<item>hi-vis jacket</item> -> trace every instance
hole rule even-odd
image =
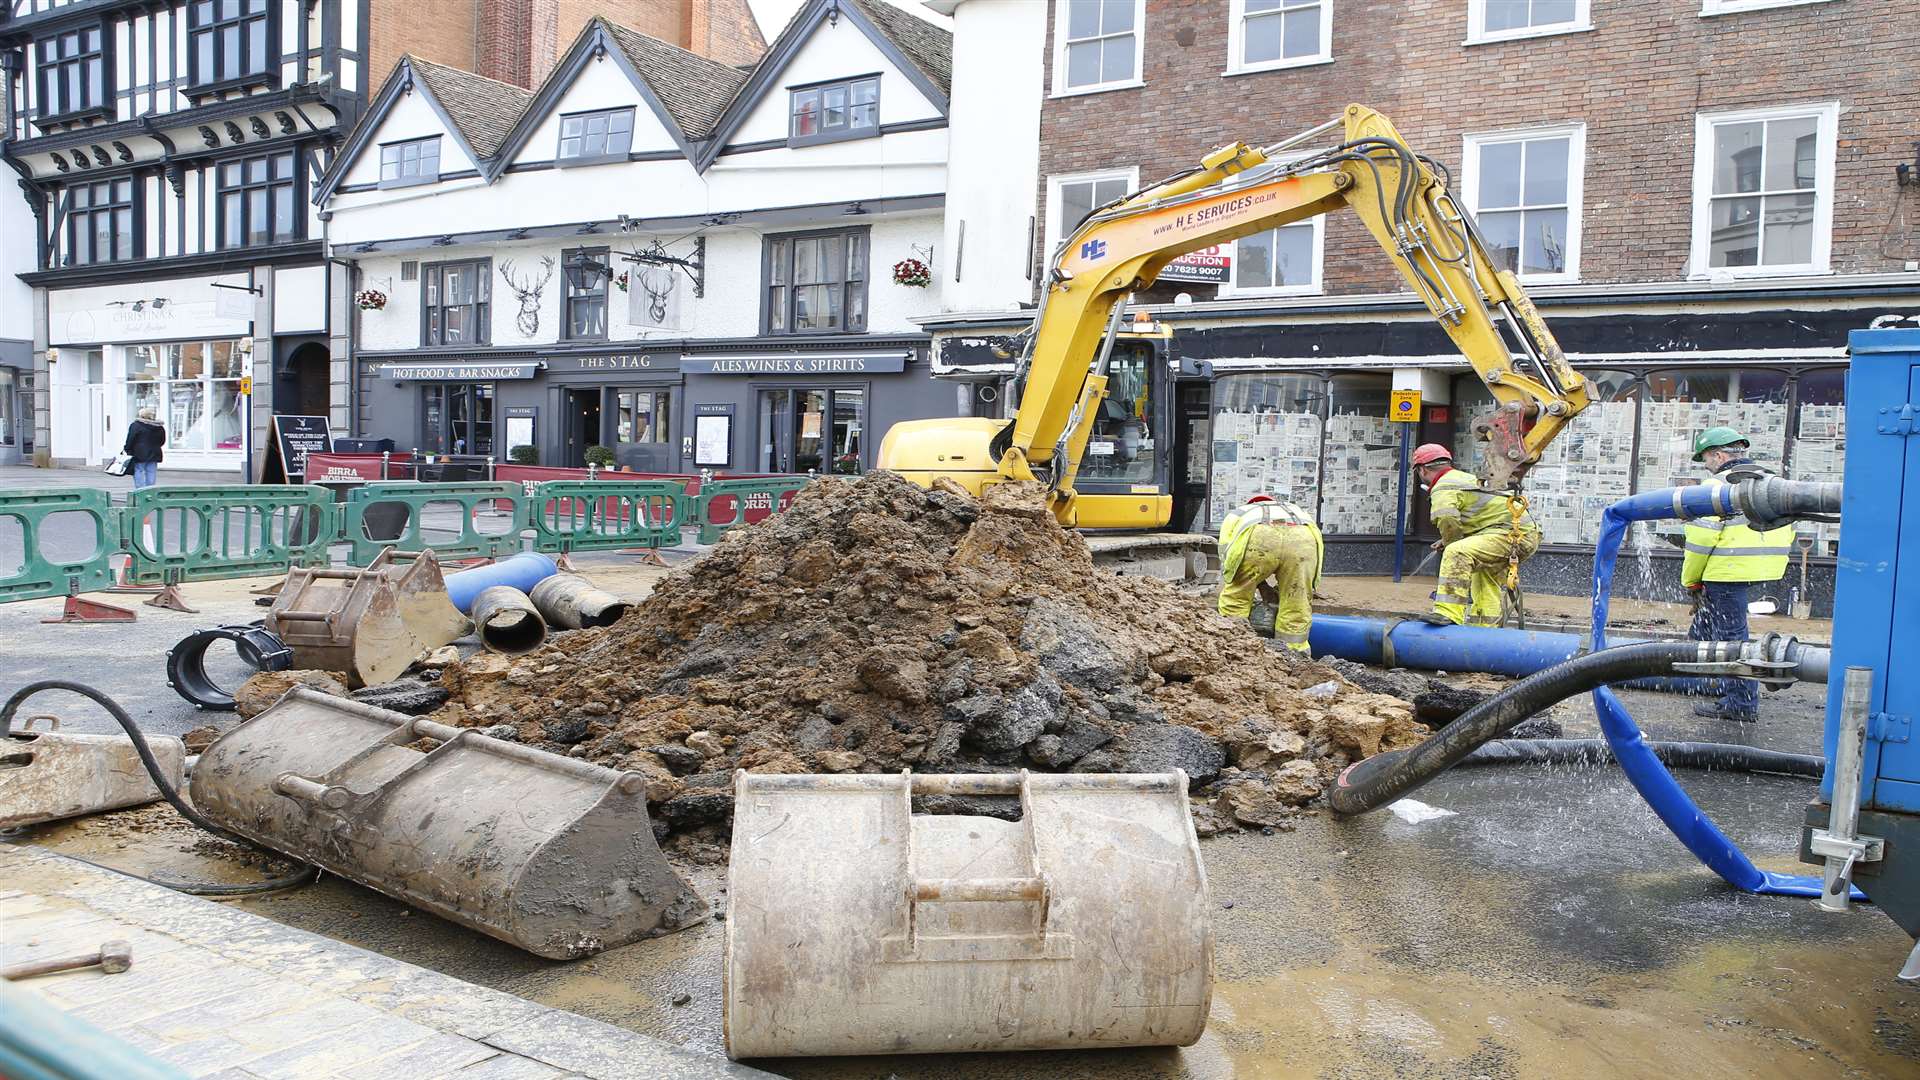
[[[1702,582],[1767,582],[1779,580],[1785,575],[1794,539],[1794,528],[1789,525],[1762,533],[1749,526],[1743,514],[1726,517],[1705,517],[1686,521],[1684,531],[1685,552],[1680,583],[1687,588]],[[1747,461],[1736,461],[1706,483],[1723,484],[1732,479],[1771,475],[1770,471]]]
[[[1432,485],[1429,494],[1432,520],[1445,543],[1497,529],[1507,529],[1512,519],[1511,500],[1506,494],[1482,488],[1476,476],[1456,468],[1446,472]],[[1523,512],[1520,525],[1524,529],[1533,531],[1536,527],[1530,517]]]
[[[1291,502],[1277,501],[1244,505],[1229,515],[1221,525],[1218,549],[1222,557],[1222,579],[1231,581],[1243,558],[1255,526],[1269,524],[1305,527],[1315,540],[1316,560],[1313,570],[1313,584],[1317,589],[1324,560],[1324,542],[1320,531],[1306,512]]]

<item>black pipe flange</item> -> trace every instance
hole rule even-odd
[[[196,631],[180,641],[167,654],[166,670],[168,685],[197,708],[219,711],[233,711],[236,706],[234,697],[214,682],[205,669],[206,650],[217,641],[232,641],[239,658],[257,671],[284,671],[292,665],[292,651],[280,638],[259,623],[222,626]]]

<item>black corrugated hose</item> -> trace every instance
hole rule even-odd
[[[19,708],[31,695],[48,690],[64,690],[88,698],[106,710],[120,725],[129,737],[138,756],[163,799],[192,824],[218,836],[264,852],[284,861],[295,861],[300,869],[282,877],[245,885],[181,882],[127,875],[191,895],[215,897],[238,897],[288,889],[309,883],[317,877],[318,867],[289,859],[284,855],[226,831],[207,819],[182,800],[166,779],[143,734],[128,713],[110,696],[85,684],[64,680],[44,680],[29,684],[13,694],[0,709],[0,739],[5,737]],[[102,867],[118,873],[128,873],[112,867]]]

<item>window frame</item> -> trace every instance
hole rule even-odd
[[[407,187],[439,182],[440,176],[439,167],[442,135],[435,135],[399,140],[379,144],[380,157],[379,162],[380,170],[379,189],[386,189]],[[412,178],[403,175],[391,180],[385,177],[388,150],[402,150],[410,146],[418,146],[424,149],[429,143],[433,148],[434,169],[431,175],[427,174],[423,166]],[[426,159],[425,153],[418,153],[415,160],[423,164]],[[405,163],[402,159],[398,164],[403,167]]]
[[[1486,0],[1469,0],[1468,15],[1468,30],[1464,45],[1470,45],[1548,37],[1594,30],[1591,18],[1591,0],[1574,0],[1575,6],[1574,16],[1570,21],[1515,29],[1490,31],[1485,28],[1488,13]]]
[[[61,235],[57,249],[53,253],[59,267],[77,267],[129,262],[144,258],[143,180],[137,176],[122,175],[93,180],[75,180],[62,191],[61,199],[66,204],[61,216]],[[85,262],[74,258],[77,245],[82,238],[81,222],[85,222],[84,236],[89,242],[97,236],[94,220],[95,215],[103,212],[108,215],[110,229],[112,213],[124,209],[130,213],[130,250],[126,256],[120,257],[111,253],[105,258],[96,257],[91,250]],[[88,190],[88,206],[76,209],[72,205],[72,194],[78,187]],[[114,186],[120,183],[129,184],[129,197],[124,203],[116,200],[112,193]],[[93,201],[93,188],[107,188],[109,201],[103,204]]]
[[[871,322],[871,305],[874,262],[870,225],[764,234],[763,239],[759,294],[760,330],[764,336],[840,336],[866,333]],[[794,329],[793,304],[799,286],[793,281],[792,255],[798,241],[824,237],[850,237],[855,235],[861,236],[866,256],[865,274],[858,282],[861,292],[861,326],[851,326],[848,318],[850,289],[854,283],[843,277],[838,284],[842,291],[841,326],[836,329]],[[781,328],[773,328],[770,289],[775,287],[771,279],[776,245],[785,242],[787,257],[783,319]]]
[[[1701,0],[1702,7],[1699,16],[1703,18],[1825,3],[1833,0]]]
[[[1040,254],[1042,268],[1050,266],[1054,251],[1064,237],[1068,223],[1061,220],[1061,189],[1068,184],[1124,178],[1129,192],[1139,191],[1139,166],[1093,170],[1074,173],[1056,174],[1047,177],[1046,226],[1044,246]]]
[[[216,251],[252,250],[299,242],[305,239],[307,228],[302,147],[282,146],[259,152],[218,159],[212,162],[214,231]],[[248,192],[264,189],[267,198],[268,240],[262,244],[250,244],[245,238],[235,241],[226,234],[225,197],[234,190],[242,194],[243,226]],[[273,236],[274,194],[279,187],[288,188],[293,218],[289,235],[282,237]],[[264,160],[267,164],[267,177],[263,182],[247,179],[249,164]],[[237,188],[229,187],[224,176],[225,168],[234,165],[240,166],[242,179]],[[284,178],[274,176],[274,161],[283,157],[291,157],[289,175]]]
[[[465,348],[491,345],[492,285],[493,262],[488,255],[421,264],[420,271],[421,348]],[[475,308],[476,335],[474,340],[446,344],[443,324],[439,336],[442,340],[435,341],[435,312],[445,311],[446,303],[429,304],[430,289],[444,295],[444,273],[448,267],[472,266],[476,268],[475,285],[484,290],[473,303],[453,306]]]
[[[607,273],[597,275],[595,288],[576,292],[564,269],[574,256],[583,253],[612,270],[613,264],[609,247],[580,247],[564,249],[561,254],[561,307],[559,331],[561,341],[607,341],[609,336],[611,309],[611,274]],[[589,299],[598,297],[601,308],[598,334],[576,334],[573,329],[572,309],[575,299]]]
[[[1328,64],[1334,61],[1331,49],[1334,11],[1334,0],[1317,0],[1321,14],[1319,49],[1312,55],[1248,63],[1243,61],[1245,41],[1246,0],[1230,0],[1228,33],[1229,53],[1225,76],[1249,74]],[[1280,14],[1280,8],[1270,12],[1256,12],[1255,17]]]
[[[181,9],[185,24],[184,60],[187,78],[184,90],[190,95],[199,95],[237,87],[277,84],[283,55],[280,39],[279,0],[265,0],[262,12],[247,11],[249,0],[239,0],[240,14],[230,18],[219,16],[219,0],[186,0]],[[217,35],[227,26],[239,26],[239,72],[218,72],[220,56]],[[256,21],[264,23],[265,54],[258,71],[248,71],[251,58],[249,24]],[[215,35],[214,57],[217,78],[202,72],[198,52],[198,41],[202,35]],[[202,1],[212,3],[214,13],[211,22],[201,23],[195,10]]]
[[[1070,0],[1053,0],[1052,65],[1048,97],[1058,98],[1144,87],[1144,46],[1146,23],[1146,0],[1134,0],[1134,22],[1133,26],[1134,52],[1133,76],[1129,79],[1070,88],[1066,86],[1067,63],[1067,12]]]
[[[635,123],[637,119],[635,105],[583,110],[562,114],[558,118],[554,162],[557,167],[569,168],[628,161],[631,154]],[[563,149],[568,137],[565,132],[567,121],[603,115],[609,119],[608,137],[613,136],[611,118],[622,114],[627,117],[627,148],[618,152],[606,151],[596,155],[564,156]],[[579,138],[585,139],[584,131]]]
[[[787,87],[789,130],[787,145],[792,148],[828,143],[879,137],[881,133],[880,112],[880,86],[882,73],[875,73],[797,85]],[[795,103],[800,95],[808,93],[822,94],[832,89],[843,89],[847,95],[847,122],[842,127],[829,130],[826,125],[824,105],[820,108],[816,132],[810,135],[798,135],[794,131]],[[874,91],[872,103],[874,121],[871,126],[864,128],[852,127],[853,91],[855,84],[873,83]]]
[[[1458,195],[1468,213],[1476,217],[1482,212],[1478,204],[1478,183],[1482,148],[1491,145],[1564,137],[1568,139],[1566,269],[1556,273],[1515,273],[1518,280],[1527,285],[1570,284],[1580,281],[1580,264],[1583,229],[1585,146],[1586,125],[1582,120],[1563,124],[1467,133],[1463,134],[1461,187]],[[1492,211],[1527,210],[1523,190],[1521,207]]]
[[[34,84],[35,100],[32,118],[36,124],[42,126],[96,115],[111,116],[115,113],[116,86],[113,80],[114,71],[111,24],[104,21],[68,27],[34,40],[30,51],[34,64]],[[70,65],[77,65],[82,73],[85,104],[54,111],[48,109],[48,87]],[[50,62],[44,57],[48,46],[58,49],[59,42],[70,35],[79,35],[81,53],[72,58],[55,58]],[[91,73],[94,65],[99,65],[99,100],[94,99]],[[86,49],[86,35],[90,32],[98,35],[99,45],[91,50]]]
[[[1305,285],[1288,285],[1239,287],[1235,280],[1239,262],[1239,240],[1230,241],[1228,245],[1232,252],[1226,280],[1217,286],[1216,296],[1221,299],[1246,299],[1251,298],[1325,295],[1324,258],[1327,214],[1315,214],[1305,219],[1275,228],[1311,227],[1311,281]],[[1265,175],[1263,170],[1255,170],[1246,175],[1252,178],[1228,185],[1235,188],[1258,181]],[[1273,160],[1284,163],[1290,159],[1283,155]]]
[[[1722,278],[1733,279],[1830,275],[1836,174],[1839,103],[1825,102],[1717,112],[1696,112],[1691,240],[1688,261],[1688,280],[1707,281]],[[1714,130],[1717,125],[1808,118],[1817,119],[1816,138],[1814,232],[1809,263],[1744,267],[1711,267],[1712,191],[1715,146]]]

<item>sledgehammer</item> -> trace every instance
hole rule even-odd
[[[112,940],[103,944],[95,953],[56,959],[49,959],[19,964],[0,969],[0,980],[12,981],[97,966],[109,975],[127,971],[131,967],[132,957],[130,944],[123,940]]]

